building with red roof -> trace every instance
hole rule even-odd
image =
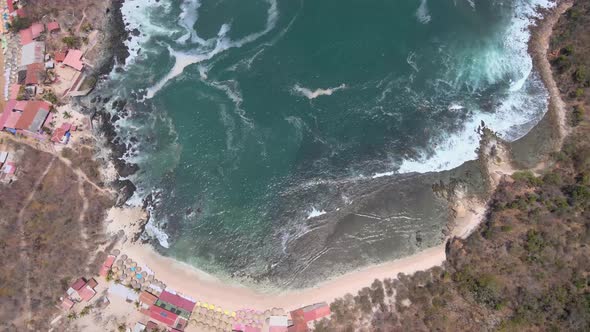
[[[112,255],[108,255],[107,258],[101,267],[100,272],[99,270],[99,275],[102,276],[106,277],[108,274],[108,272],[111,268],[116,258],[116,256]],[[71,125],[70,127],[68,130],[72,129],[71,128]],[[52,140],[53,142],[53,138],[52,136]],[[65,136],[65,131],[64,134]]]
[[[326,302],[321,302],[298,309],[291,312],[291,316],[293,323],[288,329],[289,332],[301,332],[308,331],[313,325],[315,321],[328,316],[332,313],[329,306]]]
[[[47,29],[49,33],[60,30],[60,27],[58,22],[54,21],[47,24]]]
[[[66,52],[63,52],[59,51],[54,53],[54,57],[56,62],[63,62],[66,56]]]
[[[41,23],[35,22],[37,23],[33,23],[30,28],[32,33],[32,38],[35,39],[41,36],[41,35],[45,30],[45,26]]]
[[[45,67],[43,63],[35,63],[28,65],[26,70],[25,85],[36,85],[40,83],[44,80],[45,71]]]
[[[69,49],[66,56],[63,62],[64,64],[78,71],[82,70],[84,65],[81,58],[82,58],[82,52],[79,50],[73,49]]]
[[[27,28],[19,31],[20,41],[21,45],[23,46],[28,44],[32,42],[33,40],[33,35],[32,30],[31,28]]]
[[[149,311],[149,315],[151,318],[161,322],[171,327],[175,326],[176,321],[179,316],[163,308],[154,305],[150,307]]]
[[[0,130],[9,129],[14,129],[15,126],[22,113],[14,109],[18,101],[12,99],[7,102],[3,112],[0,116]]]
[[[27,101],[21,116],[17,122],[14,128],[31,132],[36,133],[40,130],[48,116],[51,106],[48,102],[42,101]]]
[[[13,0],[6,0],[7,7],[10,14],[12,14],[15,10],[15,9],[14,5]]]
[[[9,100],[16,100],[18,97],[18,93],[19,95],[21,85],[17,84],[13,84],[10,86],[9,95]]]
[[[61,143],[70,130],[71,126],[71,124],[67,123],[63,123],[60,128],[57,128],[53,133],[51,139],[52,142],[57,143]],[[103,272],[104,265],[101,269],[99,274],[102,276],[106,276],[108,273],[109,268],[108,268]],[[67,141],[63,142],[67,144]],[[101,273],[105,273],[104,275]]]
[[[24,9],[25,8],[20,8],[16,10],[16,15],[19,17],[27,17],[27,15]]]
[[[83,300],[87,302],[91,299],[96,295],[96,291],[89,285],[87,284],[78,291],[79,296],[83,299],[81,300]]]
[[[61,306],[63,310],[68,310],[72,308],[74,304],[74,303],[70,298],[66,297],[62,300]]]
[[[196,304],[196,301],[186,297],[177,294],[167,290],[165,290],[159,295],[159,300],[170,304],[176,307],[184,310],[189,313],[193,313],[192,312]]]

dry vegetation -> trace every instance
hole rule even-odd
[[[588,137],[590,126],[584,111],[589,103],[590,67],[590,0],[580,0],[561,18],[555,30],[551,45],[553,69],[561,91],[570,111],[568,115],[573,131],[564,144],[562,150],[552,156],[553,164],[550,170],[538,177],[529,172],[515,173],[510,181],[505,180],[494,194],[485,223],[467,240],[454,239],[447,246],[448,259],[443,268],[437,267],[410,277],[401,275],[398,280],[375,281],[372,286],[362,290],[355,296],[349,295],[332,303],[333,319],[319,323],[316,331],[521,331],[590,331],[590,144]]]
[[[24,158],[19,162],[18,180],[9,185],[0,185],[0,265],[0,330],[13,331],[20,331],[27,327],[33,330],[48,329],[49,322],[59,311],[55,306],[70,282],[76,277],[94,274],[97,268],[94,261],[94,254],[100,243],[104,241],[102,222],[106,208],[112,204],[111,199],[86,182],[81,184],[73,168],[50,154],[33,149],[23,144],[10,143],[14,149],[23,151]],[[84,200],[87,200],[88,208],[83,212]],[[79,195],[79,185],[83,188],[84,196]]]

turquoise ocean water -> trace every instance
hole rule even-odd
[[[527,55],[528,27],[537,7],[552,5],[544,0],[247,0],[127,0],[122,10],[129,29],[138,29],[127,42],[132,54],[101,89],[127,101],[130,115],[117,123],[118,133],[133,146],[127,158],[140,166],[140,171],[131,178],[139,189],[130,204],[139,204],[147,194],[157,198],[147,230],[161,252],[218,275],[231,276],[295,287],[309,285],[337,273],[367,264],[398,257],[439,242],[446,219],[447,208],[431,194],[430,183],[419,174],[450,169],[476,157],[477,137],[475,130],[482,121],[510,141],[523,136],[546,111],[546,92]]]

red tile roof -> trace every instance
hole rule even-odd
[[[16,124],[15,129],[22,129],[32,131],[36,131],[40,129],[46,118],[52,105],[44,101],[28,101],[25,107],[22,115],[19,120]],[[38,118],[40,116],[44,116],[42,119]]]
[[[82,278],[80,278],[76,280],[71,286],[74,290],[80,290],[82,287],[86,285],[86,281]]]
[[[72,300],[66,297],[62,302],[61,305],[62,309],[67,310],[71,309],[73,307],[74,303]]]
[[[20,85],[18,84],[12,84],[10,87],[9,95],[9,99],[16,99],[20,90]]]
[[[59,62],[63,62],[66,56],[66,52],[55,52],[54,56],[55,60],[55,61]]]
[[[45,26],[41,23],[36,22],[38,23],[33,23],[31,26],[31,30],[33,39],[35,39],[39,37],[45,30]]]
[[[108,272],[113,264],[116,258],[116,256],[112,255],[108,255],[107,258],[101,267],[99,274],[101,276],[107,276]],[[64,129],[71,130],[71,124],[67,123],[69,124],[63,124],[62,127]]]
[[[78,292],[79,295],[83,300],[88,301],[94,297],[96,293],[96,291],[88,285],[83,286]]]
[[[103,264],[103,265],[108,267],[110,268],[113,264],[116,258],[116,256],[112,255],[108,255],[107,258]],[[70,128],[71,130],[71,125]]]
[[[79,50],[74,49],[70,49],[67,54],[63,62],[64,64],[73,68],[79,71],[83,70],[83,63],[81,60],[82,56],[82,52]]]
[[[179,315],[177,315],[162,308],[158,307],[154,305],[150,307],[150,317],[163,323],[169,326],[173,326],[178,316]]]
[[[98,285],[98,282],[93,278],[91,278],[87,283],[87,285],[93,289]]]
[[[142,291],[139,297],[139,302],[143,303],[147,305],[153,305],[157,301],[158,297],[146,291]]]
[[[54,21],[47,24],[47,29],[49,32],[53,32],[53,31],[61,29],[60,28],[59,23]]]
[[[17,102],[16,100],[9,100],[6,104],[3,112],[0,116],[0,130],[2,130],[6,127],[7,128],[14,128],[15,120],[14,122],[14,117],[16,117],[20,118],[20,112],[13,112]]]
[[[165,290],[160,294],[159,298],[160,300],[171,304],[179,308],[181,308],[189,312],[193,312],[192,311],[196,304],[197,303],[187,298],[181,296],[177,294],[174,294],[170,292]]]
[[[331,311],[329,305],[326,303],[319,303],[303,308],[303,309],[305,321],[307,322],[319,319],[330,315]]]
[[[24,111],[28,103],[28,101],[24,100],[20,100],[22,101],[17,101],[15,107],[14,105],[14,109],[22,111]]]
[[[23,46],[28,44],[32,42],[33,40],[33,35],[31,27],[20,31],[19,32],[20,38],[20,42]]]
[[[24,8],[20,8],[16,10],[16,12],[17,16],[22,17],[27,17],[26,13],[25,12]]]
[[[15,11],[13,0],[6,0],[6,2],[8,9],[9,13],[11,13]]]
[[[45,68],[43,63],[34,63],[27,66],[25,81],[25,85],[32,84],[39,84],[43,74],[45,73]]]

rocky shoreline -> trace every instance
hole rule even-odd
[[[122,206],[132,197],[136,189],[132,181],[126,178],[138,171],[138,165],[126,162],[123,158],[131,147],[122,142],[117,136],[115,126],[117,121],[127,116],[126,101],[118,99],[112,100],[112,96],[102,95],[101,89],[97,89],[79,103],[85,113],[90,114],[92,125],[97,135],[105,138],[105,148],[109,150],[109,158],[117,173],[117,178],[113,180],[112,185],[119,193],[115,206]],[[98,62],[95,74],[99,79],[97,86],[107,83],[108,75],[114,71],[121,70],[119,65],[124,64],[129,54],[125,41],[129,39],[131,31],[126,29],[121,10],[124,0],[111,0],[110,5],[107,10],[107,18],[104,23],[104,29],[106,37],[101,48],[101,58]],[[113,109],[114,115],[107,111],[107,107]]]

